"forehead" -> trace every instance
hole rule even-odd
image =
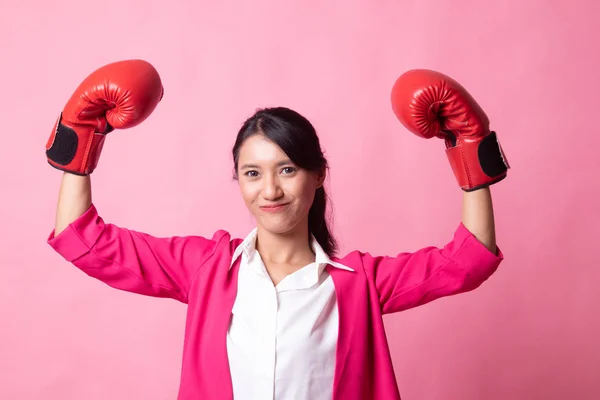
[[[264,135],[256,134],[246,139],[240,148],[239,155],[239,166],[248,163],[263,163],[276,162],[287,159],[288,157],[279,146],[265,137]]]

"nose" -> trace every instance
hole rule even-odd
[[[276,200],[282,196],[283,194],[279,181],[276,177],[267,175],[263,180],[262,193],[262,197],[266,200],[272,201]]]

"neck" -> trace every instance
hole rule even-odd
[[[300,226],[290,232],[282,234],[274,234],[263,229],[259,226],[257,230],[256,248],[265,263],[278,264],[286,264],[291,265],[299,263],[301,264],[307,262],[307,258],[314,262],[314,254],[310,245],[310,240],[308,228],[308,223],[304,226]]]

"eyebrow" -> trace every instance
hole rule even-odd
[[[260,169],[259,165],[248,163],[241,166],[240,165],[240,170],[245,169],[253,168],[256,169]],[[289,164],[293,164],[293,162],[291,160],[287,159],[285,160],[280,161],[275,165],[278,166],[278,167]]]

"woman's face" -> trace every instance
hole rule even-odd
[[[302,169],[296,166],[278,146],[261,134],[255,134],[245,140],[239,151],[237,175],[242,196],[246,205],[256,220],[259,226],[272,233],[281,234],[289,233],[303,223],[307,223],[309,210],[311,206],[317,189],[323,184],[325,173],[319,173]]]

